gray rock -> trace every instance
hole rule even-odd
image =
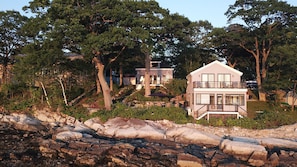
[[[226,139],[222,141],[220,145],[220,148],[223,152],[233,156],[236,157],[241,160],[246,161],[250,164],[254,166],[260,166],[264,165],[266,160],[267,160],[267,156],[268,152],[266,150],[264,146],[254,144],[250,143],[246,143],[237,141],[232,141],[228,139]]]
[[[279,166],[279,158],[277,154],[278,153],[274,153],[269,157],[268,161],[269,159],[269,165],[273,167]]]
[[[171,128],[166,131],[166,138],[169,139],[173,140],[177,142],[188,143],[198,144],[212,146],[218,146],[220,143],[221,138],[220,138],[217,136],[209,133],[203,132],[193,128],[184,126],[185,127],[179,127]]]
[[[292,149],[297,150],[297,142],[292,140],[283,139],[273,138],[259,138],[261,139],[257,139],[261,145],[262,145],[269,148],[273,148],[275,147],[285,149]]]
[[[190,154],[180,153],[182,154],[178,154],[177,163],[180,167],[203,167],[204,165],[203,160]]]
[[[98,157],[94,155],[84,154],[86,155],[81,156],[77,156],[75,163],[80,165],[95,166],[96,166],[97,163],[98,165]]]
[[[53,136],[55,137],[52,137],[56,140],[67,141],[73,139],[81,139],[83,136],[83,134],[79,132],[67,131],[62,131],[64,132],[60,132]]]

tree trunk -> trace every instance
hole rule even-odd
[[[2,80],[0,80],[1,82],[1,86],[7,83],[7,65],[5,64],[3,64],[1,65],[2,69],[1,67],[2,73],[2,77],[1,75]]]
[[[296,81],[292,81],[294,82],[294,84],[292,92],[292,101],[291,110],[292,112],[296,109],[294,109],[295,103],[295,94],[296,86],[297,82]]]
[[[69,106],[72,106],[84,97],[89,93],[90,93],[96,89],[95,87],[93,88],[88,91],[83,93],[68,103]]]
[[[49,107],[51,108],[51,104],[50,104],[48,96],[44,85],[40,80],[40,84],[42,88],[44,95],[46,99],[46,101]]]
[[[112,101],[110,91],[110,89],[105,79],[104,72],[104,64],[102,64],[102,62],[96,57],[94,57],[93,60],[98,71],[97,70],[97,75],[102,89],[104,100],[105,109],[107,110],[111,110]]]
[[[59,81],[62,91],[63,97],[65,105],[68,106],[67,98],[66,95],[64,86],[62,81],[62,77],[60,75],[58,78],[58,83]]]
[[[256,78],[258,89],[259,101],[266,101],[266,94],[263,90],[262,85],[262,78],[261,74],[260,63],[259,56],[257,56],[256,59],[256,77],[258,78]]]
[[[149,97],[151,93],[150,84],[150,55],[148,54],[144,55],[146,56],[145,61],[145,97]]]
[[[110,84],[110,91],[113,91],[113,81],[112,72],[112,68],[110,68],[110,78],[109,76]]]
[[[247,48],[242,44],[240,44],[241,47],[247,51],[252,54],[255,59],[255,63],[256,79],[258,88],[259,100],[260,101],[266,101],[266,94],[263,90],[262,83],[262,79],[264,79],[262,73],[261,75],[261,71],[264,72],[263,69],[261,70],[260,56],[259,43],[257,38],[255,36],[255,45],[254,43],[255,49],[252,50]],[[266,67],[262,65],[262,69],[264,67]],[[264,61],[265,63],[267,62],[265,61]],[[269,55],[264,55],[267,56]],[[263,64],[263,59],[262,62]]]
[[[102,92],[100,82],[97,74],[96,77],[96,94],[100,94]]]
[[[261,90],[258,90],[259,97],[259,101],[266,101],[266,93]]]
[[[119,81],[119,86],[122,87],[123,85],[123,70],[122,65],[120,65],[120,69],[119,70],[120,75],[119,78],[120,76]]]

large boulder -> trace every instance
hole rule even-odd
[[[273,138],[259,138],[261,139],[257,139],[260,144],[268,148],[275,148],[290,149],[297,150],[297,142],[292,140],[281,139]]]
[[[57,111],[58,112],[54,112],[50,111],[51,110],[46,108],[42,110],[35,110],[34,115],[38,120],[52,124],[54,126],[58,125],[61,126],[66,125],[64,124],[70,125],[74,125],[76,121],[76,119],[75,118],[62,113]]]
[[[53,136],[54,139],[63,141],[67,141],[73,139],[77,139],[75,140],[83,138],[83,134],[79,132],[67,131],[62,131],[64,132],[60,132]]]
[[[264,146],[258,145],[254,143],[245,142],[237,141],[232,141],[228,139],[224,139],[221,143],[219,147],[223,152],[227,154],[232,155],[237,158],[244,161],[247,161],[250,165],[255,166],[263,166],[265,163],[267,159],[267,155],[268,153],[265,148]]]
[[[164,139],[165,135],[164,136],[165,132],[157,126],[153,126],[155,125],[150,122],[147,122],[143,120],[133,118],[129,119],[117,117],[118,118],[111,119],[107,121],[104,125],[103,124],[104,128],[102,131],[103,134],[109,136],[109,137],[126,138],[143,138],[156,139],[156,140],[160,139]]]
[[[75,121],[74,125],[73,123],[74,128],[73,131],[85,133],[92,133],[93,132],[93,128],[92,130],[91,128],[87,126],[83,123],[79,121]]]
[[[100,131],[102,131],[104,128],[103,124],[99,118],[92,118],[87,120],[84,122],[84,126],[85,125],[90,128],[97,132]]]
[[[42,110],[36,110],[34,113],[34,117],[35,117],[41,121],[49,123],[65,123],[66,121],[65,117],[63,116],[64,115],[58,112],[53,112],[49,110],[51,109],[46,109],[46,108]]]
[[[189,154],[181,153],[183,154],[179,154],[177,158],[177,165],[181,167],[201,167],[205,166],[205,165],[201,159],[197,157],[190,154]]]
[[[158,140],[165,139],[165,131],[162,130],[150,125],[151,124],[146,124],[146,125],[138,129],[137,130],[138,134],[138,138],[142,138]]]
[[[209,133],[203,132],[194,128],[183,126],[179,127],[175,127],[167,130],[166,133],[166,137],[169,139],[179,142],[185,142],[189,143],[207,145],[214,146],[218,146],[220,143],[221,138],[215,135]]]
[[[6,122],[13,124],[15,128],[20,130],[31,131],[36,132],[45,129],[45,126],[42,125],[40,121],[30,116],[24,114],[14,113],[10,114],[12,115],[4,115],[1,120],[1,121]]]

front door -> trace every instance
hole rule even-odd
[[[210,97],[210,107],[211,109],[215,109],[215,98],[214,94],[211,94]]]
[[[217,109],[219,110],[223,110],[223,95],[221,94],[217,94]]]

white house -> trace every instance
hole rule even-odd
[[[187,75],[187,85],[186,96],[188,103],[189,107],[188,114],[193,116],[194,118],[198,120],[206,116],[208,120],[211,115],[233,115],[239,118],[247,115],[247,89],[244,82],[241,82],[241,77],[243,73],[220,62],[216,60],[194,71]]]
[[[154,86],[152,87],[158,86],[162,86],[166,83],[168,83],[172,78],[173,80],[173,68],[166,67],[162,67],[161,65],[161,61],[151,61],[150,64],[150,73],[149,71],[150,77],[150,86]],[[143,87],[145,83],[145,81],[144,83],[145,75],[145,68],[136,68],[136,86],[138,89]]]

